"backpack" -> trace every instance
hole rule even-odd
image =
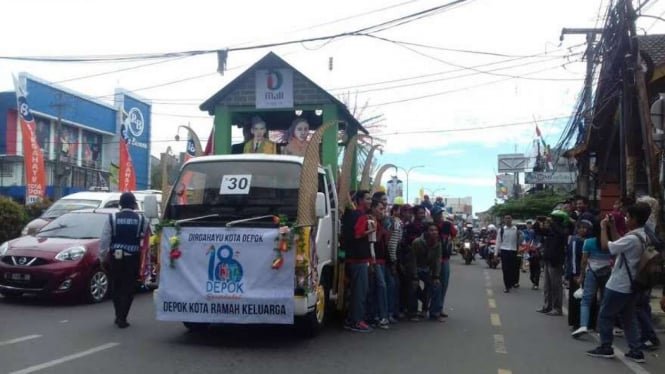
[[[638,234],[631,234],[636,236],[640,241],[643,248],[638,267],[638,271],[634,278],[632,276],[625,256],[622,252],[623,261],[626,265],[626,267],[633,292],[642,292],[650,289],[659,284],[664,272],[664,263],[662,253],[658,251],[652,242],[648,242]]]

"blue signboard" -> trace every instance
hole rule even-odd
[[[150,157],[151,112],[151,105],[145,102],[123,93],[121,98],[122,104],[124,121],[127,127],[128,142],[130,155],[135,168],[137,187],[139,190],[148,188],[150,181],[150,173],[149,169]]]

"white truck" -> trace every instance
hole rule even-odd
[[[211,324],[292,324],[305,335],[313,336],[321,329],[327,310],[331,310],[331,294],[337,257],[339,224],[337,190],[330,171],[318,166],[316,179],[301,180],[303,157],[259,154],[197,156],[182,167],[170,196],[163,205],[163,228],[161,233],[159,287],[155,295],[157,318],[164,321],[181,321],[190,330],[204,329]],[[298,209],[310,209],[312,217],[311,224],[297,225]],[[301,200],[306,198],[308,203],[303,205]],[[304,184],[309,184],[306,194]]]

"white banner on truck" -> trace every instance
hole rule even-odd
[[[295,249],[282,254],[285,263],[278,269],[272,269],[271,265],[275,257],[274,247],[278,229],[187,227],[183,227],[179,235],[181,256],[175,260],[175,267],[169,266],[171,245],[169,239],[177,233],[173,227],[165,227],[162,232],[161,247],[161,268],[156,300],[157,319],[164,321],[177,321],[245,324],[263,323],[270,324],[292,324],[294,320],[294,299]]]

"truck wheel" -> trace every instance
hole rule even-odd
[[[323,285],[319,284],[317,287],[316,292],[317,299],[314,310],[301,317],[296,318],[295,324],[299,336],[306,338],[311,338],[317,336],[323,328],[324,322],[326,315],[326,290]]]
[[[201,332],[205,331],[209,327],[209,323],[186,322],[183,322],[184,325],[188,330],[189,331],[193,333]]]

